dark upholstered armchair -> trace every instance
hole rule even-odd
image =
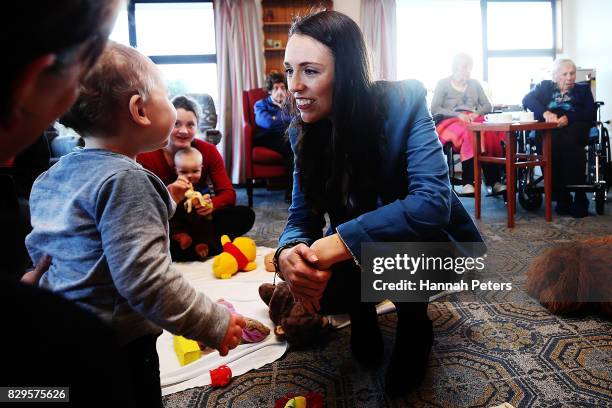
[[[222,135],[220,131],[216,129],[217,123],[217,116],[214,101],[210,95],[194,93],[186,95],[196,100],[200,105],[202,110],[200,119],[198,125],[198,137],[212,144],[216,145],[220,142]]]
[[[255,119],[254,108],[256,101],[263,99],[268,95],[264,89],[259,88],[243,91],[243,131],[245,154],[246,177],[248,202],[250,208],[253,204],[253,185],[255,179],[264,179],[282,177],[286,175],[286,170],[282,155],[275,151],[262,146],[253,146],[253,140],[257,127]]]

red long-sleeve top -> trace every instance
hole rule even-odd
[[[205,188],[207,176],[209,176],[212,182],[215,195],[212,199],[213,205],[215,210],[235,205],[236,197],[236,193],[226,172],[223,160],[221,156],[214,145],[204,141],[194,139],[193,147],[200,151],[203,157],[202,176],[198,184]],[[173,183],[177,178],[174,168],[166,160],[162,149],[137,155],[137,160],[142,166],[155,174],[167,185]]]

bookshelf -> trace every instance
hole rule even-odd
[[[309,0],[262,0],[264,42],[265,70],[266,74],[275,71],[283,72],[284,53],[288,37],[288,32],[293,20],[295,16],[306,15],[311,11],[320,8],[333,9],[333,4],[332,0],[315,1]]]

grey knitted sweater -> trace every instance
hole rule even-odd
[[[125,343],[147,334],[161,333],[160,327],[217,348],[225,334],[230,316],[228,310],[194,289],[172,265],[169,251],[168,220],[176,207],[166,188],[159,178],[128,157],[101,149],[82,149],[63,157],[34,183],[30,199],[32,230],[25,241],[34,263],[47,253],[52,257],[51,266],[41,279],[40,286],[58,293],[97,315],[118,331],[120,342]]]
[[[440,114],[444,116],[456,116],[462,111],[468,111],[475,112],[481,115],[491,112],[492,106],[479,82],[473,79],[468,79],[465,91],[461,92],[455,89],[451,84],[451,78],[444,78],[438,82],[435,89],[431,106],[431,111],[432,115]]]

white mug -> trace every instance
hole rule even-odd
[[[500,113],[498,118],[498,122],[503,123],[511,123],[512,121],[512,113]]]
[[[520,112],[519,117],[519,122],[533,122],[534,120],[534,113],[532,112]]]

